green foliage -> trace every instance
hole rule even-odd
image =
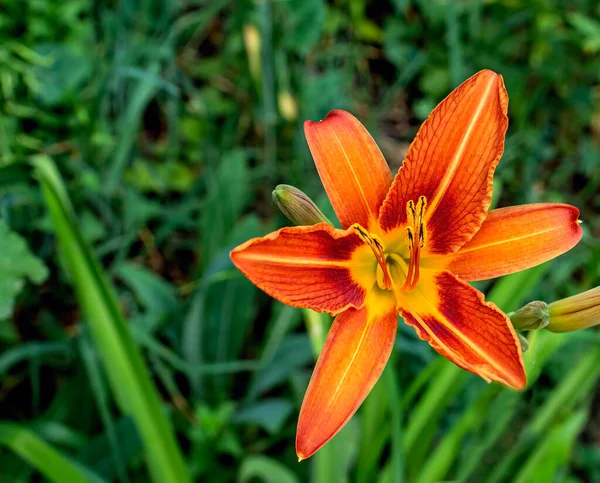
[[[230,264],[228,253],[235,245],[288,224],[271,202],[270,193],[278,183],[293,184],[310,195],[329,218],[334,220],[303,137],[302,121],[321,119],[334,108],[350,109],[366,124],[395,171],[423,118],[454,86],[482,67],[502,73],[510,96],[510,124],[505,153],[496,173],[494,206],[545,201],[568,202],[581,208],[585,236],[575,249],[551,263],[478,286],[506,312],[534,299],[550,301],[600,285],[600,169],[600,58],[600,10],[594,0],[496,2],[429,0],[355,1],[165,1],[6,0],[0,12],[0,208],[0,358],[0,481],[37,481],[40,475],[59,481],[201,481],[429,482],[434,481],[598,481],[598,423],[598,331],[567,335],[532,333],[526,360],[530,387],[520,394],[487,384],[441,359],[402,322],[393,356],[377,386],[348,426],[309,461],[297,463],[294,447],[296,417],[315,359],[331,320],[328,316],[286,307],[262,294]]]
[[[2,246],[2,252],[0,256],[0,319],[6,319],[12,314],[13,306],[15,297],[20,293],[23,288],[26,278],[37,285],[41,283],[48,277],[48,270],[41,260],[35,257],[30,251],[26,244],[25,240],[16,233],[11,231],[7,224],[2,220],[0,220],[0,246]]]

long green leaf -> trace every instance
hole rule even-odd
[[[57,169],[48,157],[40,156],[34,159],[35,171],[60,244],[61,252],[69,270],[78,299],[89,326],[93,341],[100,354],[113,391],[122,411],[132,417],[143,441],[152,477],[157,481],[178,483],[190,480],[183,458],[175,440],[173,430],[163,411],[158,394],[152,383],[139,350],[134,341],[122,316],[114,290],[88,245],[80,233],[73,209]]]
[[[84,483],[100,483],[105,481],[87,469],[70,460],[30,430],[20,425],[13,423],[1,422],[0,427],[0,445],[5,446],[13,451],[42,473],[46,477],[51,480],[57,482]]]

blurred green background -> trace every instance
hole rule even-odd
[[[259,291],[231,266],[227,252],[238,243],[289,224],[271,203],[270,192],[282,181],[303,189],[331,214],[302,133],[302,121],[320,119],[335,107],[350,110],[369,128],[395,172],[421,121],[452,88],[483,67],[503,74],[510,99],[510,124],[505,153],[497,171],[494,198],[496,206],[543,201],[568,202],[581,208],[585,235],[580,245],[554,262],[500,280],[477,284],[506,312],[537,298],[549,302],[600,284],[600,163],[600,7],[596,0],[392,0],[380,2],[372,0],[181,0],[3,0],[0,10],[0,455],[0,481],[180,481],[297,483],[478,481],[487,482],[600,482],[600,336],[596,329],[569,334],[533,333],[526,356],[530,388],[520,393],[489,384],[443,360],[401,323],[395,352],[379,383],[347,427],[317,455],[298,465],[294,449],[296,416],[329,318],[284,306]]]

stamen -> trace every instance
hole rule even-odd
[[[381,269],[383,277],[383,284],[379,279],[379,274],[378,277],[378,285],[382,288],[389,290],[392,290],[392,281],[387,268],[385,253],[384,247],[377,237],[368,233],[364,228],[357,224],[353,225],[353,227],[365,243],[369,245]]]
[[[420,251],[425,245],[425,231],[423,219],[427,201],[425,196],[420,196],[416,208],[412,199],[408,202],[406,208],[408,225],[407,230],[407,236],[406,240],[410,258],[406,279],[400,290],[406,292],[411,292],[415,287],[419,279],[420,263]]]

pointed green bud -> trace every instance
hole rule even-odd
[[[524,354],[529,348],[529,344],[528,340],[525,336],[520,333],[517,333],[517,335],[521,345],[521,349]]]
[[[550,312],[547,304],[542,301],[534,301],[529,303],[509,316],[515,328],[521,330],[534,330],[543,328],[548,325],[550,318]]]
[[[272,194],[273,201],[285,216],[296,225],[301,225],[308,226],[323,222],[331,225],[332,224],[319,209],[313,201],[302,191],[290,185],[281,184],[276,187]]]

